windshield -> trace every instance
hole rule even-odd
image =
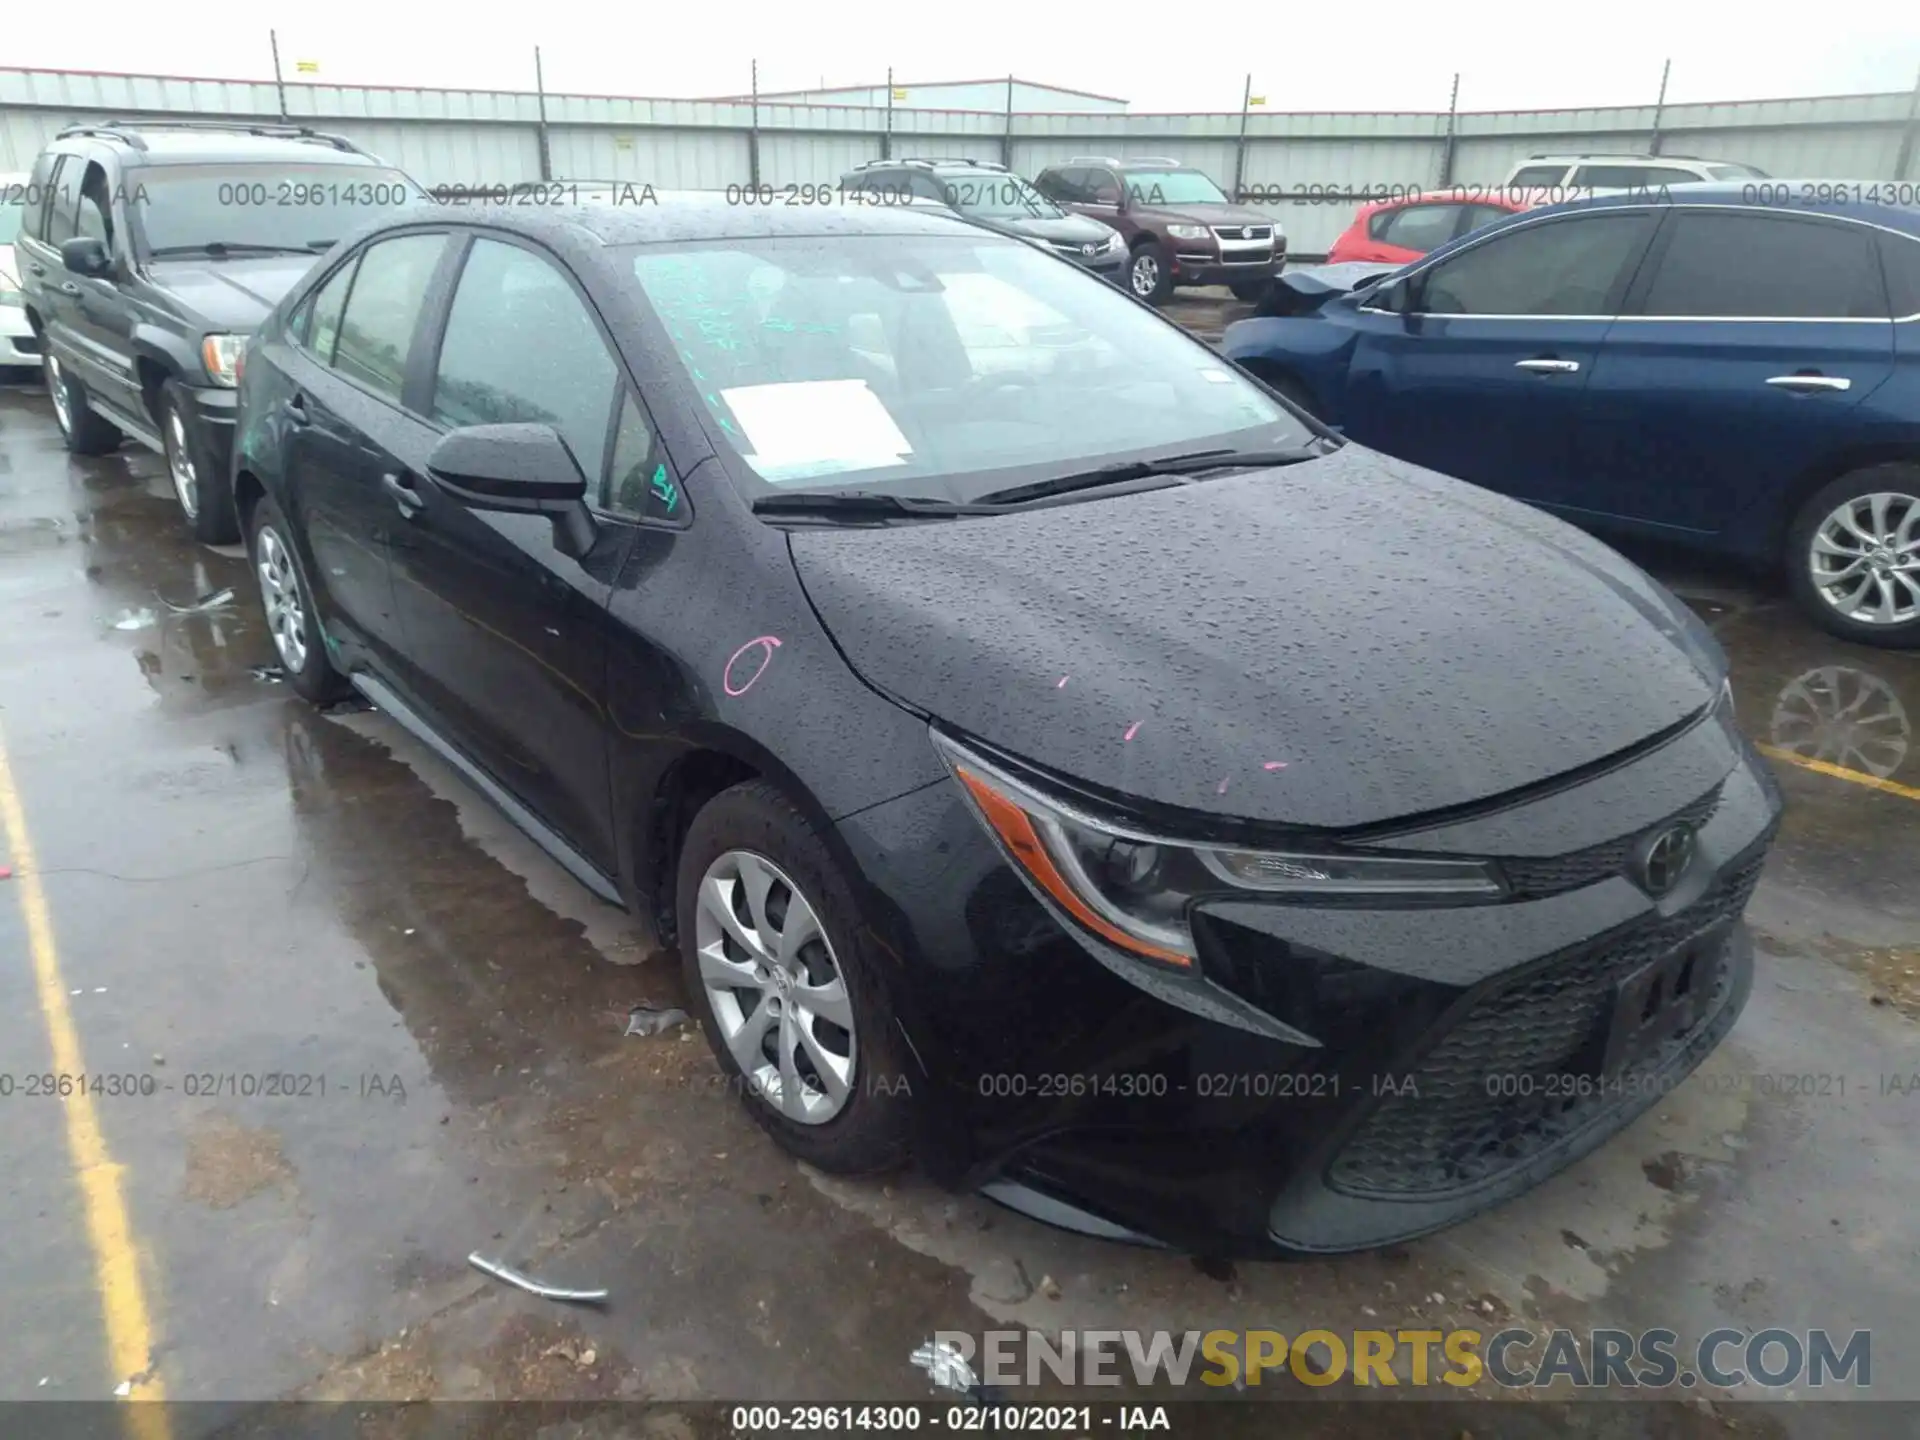
[[[1204,173],[1196,170],[1144,170],[1126,172],[1125,180],[1131,203],[1153,205],[1173,205],[1199,203],[1229,204],[1222,190]]]
[[[989,218],[1059,218],[1063,212],[1020,177],[1002,173],[981,174],[946,174],[939,175],[942,192],[948,203],[967,214]]]
[[[428,200],[428,196],[398,170],[367,166],[246,163],[222,165],[173,165],[148,167],[130,175],[129,193],[147,255],[200,253],[210,246],[322,251],[367,218]]]
[[[11,245],[18,235],[23,213],[23,205],[15,203],[0,203],[0,246]]]
[[[752,238],[634,249],[633,268],[690,381],[704,398],[715,430],[746,463],[732,467],[755,496],[779,490],[868,488],[955,500],[1116,460],[1201,448],[1268,449],[1304,446],[1313,436],[1296,418],[1212,353],[1113,287],[1022,242],[983,235]]]

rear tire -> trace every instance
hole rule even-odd
[[[1170,258],[1162,245],[1149,241],[1136,246],[1127,263],[1126,280],[1129,291],[1139,300],[1158,306],[1166,300],[1173,290]]]
[[[170,379],[162,383],[157,413],[169,475],[184,516],[198,541],[207,544],[227,544],[241,538],[230,485],[208,453],[207,447],[186,418],[188,413],[178,383]]]
[[[811,823],[777,787],[756,779],[723,791],[697,813],[682,848],[677,873],[677,927],[687,993],[719,1065],[737,1087],[748,1113],[789,1153],[826,1172],[866,1175],[897,1168],[910,1156],[913,1119],[904,1042],[895,1024],[880,958],[845,877]]]
[[[1790,527],[1787,549],[1788,580],[1797,601],[1816,623],[1836,636],[1862,644],[1901,649],[1920,647],[1920,463],[1897,461],[1863,467],[1833,480],[1806,501]],[[1873,618],[1886,598],[1894,619]]]
[[[324,706],[352,694],[350,682],[333,667],[319,622],[314,600],[285,518],[270,495],[260,497],[249,515],[248,551],[276,655],[288,684],[308,702]]]
[[[49,350],[42,358],[42,372],[66,448],[72,453],[89,456],[105,455],[117,449],[123,438],[122,431],[91,409],[84,387]]]

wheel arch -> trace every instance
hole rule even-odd
[[[1833,452],[1797,474],[1768,499],[1759,499],[1735,529],[1735,539],[1758,560],[1782,566],[1793,563],[1785,551],[1791,530],[1805,504],[1824,486],[1856,470],[1886,463],[1920,464],[1920,440],[1895,440],[1849,446]]]

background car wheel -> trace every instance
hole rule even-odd
[[[248,549],[269,630],[286,680],[302,697],[316,704],[328,704],[352,692],[349,682],[333,667],[322,637],[311,592],[292,542],[290,529],[274,501],[264,496],[251,511]]]
[[[1788,547],[1790,582],[1797,599],[1819,625],[1842,638],[1868,644],[1902,648],[1920,647],[1920,464],[1889,462],[1857,469],[1829,483],[1808,499],[1791,526]]]
[[[83,386],[72,376],[53,354],[43,354],[42,370],[59,428],[67,449],[74,454],[97,455],[109,453],[118,447],[123,437],[119,429],[92,411]]]
[[[1264,279],[1259,281],[1250,281],[1236,282],[1230,286],[1231,292],[1236,299],[1244,303],[1256,303],[1264,298],[1271,286],[1271,280]]]
[[[900,1166],[909,1154],[912,1119],[904,1052],[871,941],[845,879],[811,824],[777,788],[754,780],[721,792],[695,816],[679,860],[676,903],[682,962],[689,997],[721,1068],[742,1084],[742,1100],[755,1119],[790,1153],[823,1170],[846,1174],[874,1173]]]
[[[1157,305],[1163,302],[1172,292],[1172,278],[1169,258],[1162,246],[1154,242],[1147,242],[1134,250],[1128,263],[1127,278],[1131,293],[1138,299]]]
[[[161,388],[158,417],[169,474],[182,510],[198,540],[210,544],[230,543],[240,537],[231,491],[222,467],[214,462],[190,421],[177,382],[168,379]]]

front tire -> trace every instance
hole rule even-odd
[[[49,350],[42,358],[42,372],[65,446],[71,453],[89,456],[105,455],[117,449],[123,438],[121,430],[92,410],[83,387]]]
[[[1888,462],[1859,468],[1823,486],[1803,506],[1790,527],[1787,551],[1790,583],[1797,600],[1815,622],[1842,639],[1890,648],[1920,648],[1920,463]]]
[[[179,504],[197,540],[207,544],[226,544],[239,538],[239,528],[230,487],[187,417],[187,409],[179,384],[167,379],[160,390],[158,416],[166,462]]]
[[[898,1167],[909,1155],[912,1118],[902,1039],[896,1029],[876,948],[859,914],[851,887],[810,821],[774,786],[756,779],[721,792],[696,815],[682,848],[677,875],[677,924],[687,993],[720,1067],[738,1084],[748,1113],[788,1152],[826,1172],[869,1175]]]
[[[248,550],[267,623],[286,681],[304,698],[319,706],[345,698],[351,691],[350,683],[335,669],[328,654],[311,591],[293,544],[290,527],[271,497],[261,497],[249,516]]]
[[[1170,257],[1163,246],[1155,242],[1146,242],[1134,249],[1127,264],[1127,282],[1131,293],[1138,299],[1157,306],[1165,301],[1173,289]]]

